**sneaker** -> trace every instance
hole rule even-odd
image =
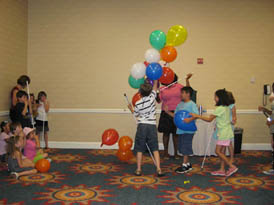
[[[226,172],[226,175],[227,177],[232,175],[238,171],[238,168],[236,167],[232,168],[228,168],[230,169]]]
[[[52,159],[48,158],[46,158],[51,164]]]
[[[211,172],[211,175],[216,176],[226,176],[226,173],[223,171],[218,171],[220,170]]]
[[[187,163],[188,169],[189,171],[193,170],[192,165],[191,163]]]
[[[182,174],[187,172],[190,171],[188,166],[185,164],[181,165],[183,166],[178,167],[175,171],[177,173]]]
[[[11,176],[15,178],[16,180],[17,178],[18,180],[19,174],[15,172],[11,172]]]
[[[274,169],[271,169],[267,171],[263,171],[264,174],[269,175],[274,175]]]

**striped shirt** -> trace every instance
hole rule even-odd
[[[142,123],[143,124],[156,124],[156,105],[155,101],[156,95],[156,91],[153,90],[150,95],[142,98],[138,101],[137,101],[135,105],[134,112],[135,117],[137,117],[138,124]]]

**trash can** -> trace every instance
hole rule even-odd
[[[242,141],[243,133],[243,129],[241,128],[236,127],[234,130],[234,154],[239,154],[241,153]]]

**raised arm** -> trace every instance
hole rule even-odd
[[[44,102],[45,112],[48,113],[50,108],[50,104],[49,101],[45,100],[47,101]]]
[[[156,91],[157,91],[158,87],[158,80],[154,80],[153,83],[153,90]]]
[[[190,80],[189,82],[190,78],[194,75],[192,73],[188,73],[190,74],[187,74],[186,79],[186,86],[190,86]]]
[[[236,107],[235,105],[232,109],[232,123],[235,125],[237,121],[236,111]]]

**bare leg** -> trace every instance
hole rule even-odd
[[[141,171],[142,157],[142,152],[137,152],[137,171]]]
[[[232,143],[233,142],[231,142],[228,149],[229,149],[230,156],[230,160],[232,164],[234,161],[234,149]]]
[[[186,164],[189,162],[189,157],[186,155],[184,155],[183,158],[183,163]]]
[[[37,172],[37,170],[36,169],[32,169],[32,170],[20,172],[18,174],[19,177],[25,175],[29,175],[38,173]]]
[[[164,157],[168,157],[169,156],[168,151],[169,137],[169,135],[163,134],[163,138],[164,152]]]
[[[48,132],[44,132],[44,139],[46,148],[48,148]]]
[[[220,161],[221,159],[221,163],[220,170],[218,171],[224,172],[225,170],[225,164],[223,160],[221,158]],[[226,148],[227,147],[222,146],[221,151],[225,156]]]
[[[35,135],[35,139],[34,137],[36,144],[36,145],[39,149],[40,147],[40,142],[39,138],[41,138],[37,135]]]
[[[34,163],[32,162],[34,161],[29,160],[31,159],[25,158],[23,159],[22,160],[23,166],[26,167],[35,167]]]
[[[178,155],[178,150],[177,152],[178,148],[178,135],[174,135],[172,136],[173,138],[174,149],[174,153],[175,159]]]
[[[219,145],[216,145],[216,153],[220,158],[220,159],[224,161],[225,165],[226,164],[231,168],[235,168],[236,166],[231,163],[229,159],[228,161],[228,158],[223,154],[221,150],[223,146]]]
[[[160,158],[159,151],[154,151],[153,153],[156,163],[157,171],[161,171],[160,162]]]

